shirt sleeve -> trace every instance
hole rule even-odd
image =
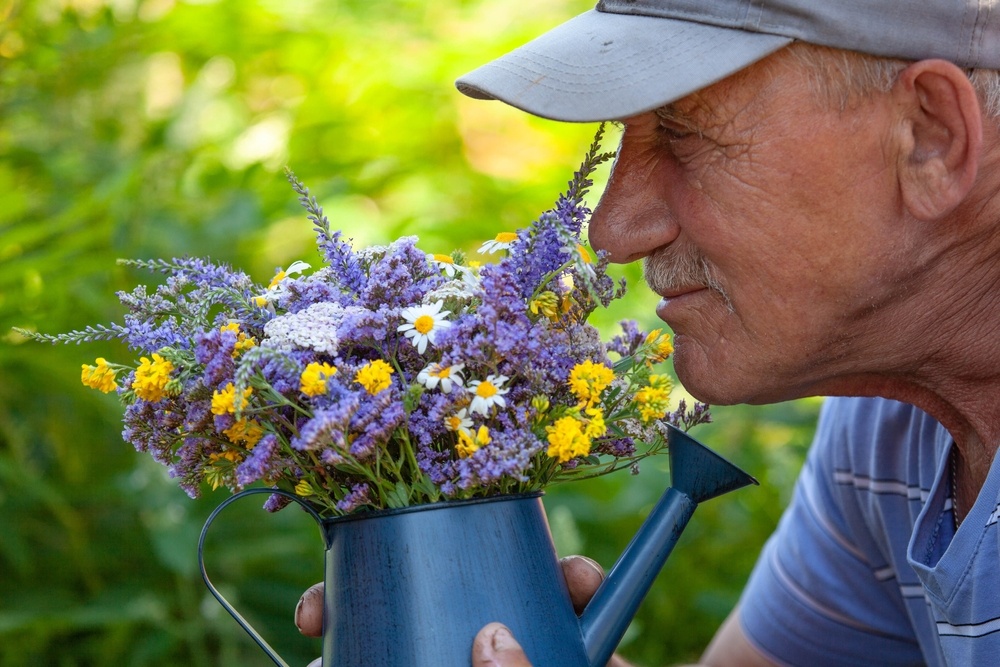
[[[848,448],[848,429],[843,428],[835,401],[831,400],[824,406],[815,440],[798,481],[792,501],[759,558],[740,603],[740,624],[749,641],[779,665],[851,666],[873,664],[889,666],[922,665],[924,661],[897,586],[877,577],[878,555],[865,552],[872,539],[858,538],[857,531],[867,530],[857,506],[844,506],[853,502],[851,494],[835,484],[836,457]]]

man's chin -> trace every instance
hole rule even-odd
[[[769,401],[755,399],[754,386],[745,380],[741,380],[733,368],[721,368],[712,362],[699,351],[690,355],[683,345],[678,345],[674,357],[674,369],[680,383],[686,392],[699,401],[711,405],[724,406],[728,405],[765,403]]]

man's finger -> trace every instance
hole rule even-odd
[[[310,587],[301,597],[296,607],[294,617],[295,623],[302,634],[311,637],[321,637],[323,630],[323,602],[325,587],[323,583],[319,583]]]
[[[568,556],[560,560],[563,573],[574,609],[578,615],[582,612],[604,579],[604,572],[601,566],[591,559],[581,556]]]
[[[490,623],[477,634],[473,644],[472,663],[473,667],[532,667],[522,648],[514,638],[507,627],[499,623]]]

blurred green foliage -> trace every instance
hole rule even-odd
[[[499,0],[4,0],[0,10],[0,665],[264,665],[270,663],[206,592],[197,570],[195,548],[200,527],[223,493],[190,501],[155,463],[135,453],[120,440],[120,408],[115,400],[79,385],[79,364],[126,354],[105,344],[45,348],[8,333],[15,326],[55,333],[121,317],[113,293],[151,278],[114,265],[117,259],[199,255],[238,265],[266,283],[276,266],[315,259],[310,228],[281,172],[288,164],[319,198],[333,223],[364,246],[415,233],[426,251],[474,250],[482,240],[529,223],[564,187],[596,128],[537,120],[497,103],[466,100],[452,88],[455,77],[591,6],[591,0],[545,0],[531,4]],[[698,511],[627,636],[621,652],[640,664],[653,666],[694,659],[737,598],[758,550],[778,519],[812,433],[817,401],[767,407],[716,409],[716,422],[695,434],[759,478],[762,486],[711,501]],[[207,558],[214,581],[292,664],[303,664],[319,653],[318,641],[300,638],[291,621],[300,591],[322,576],[321,542],[309,517],[294,510],[266,516],[252,500],[226,512],[210,537]],[[668,482],[664,462],[648,462],[638,477],[621,474],[552,490],[546,499],[559,551],[588,553],[609,567]],[[624,316],[655,327],[651,298],[640,287],[600,318],[605,329]],[[621,272],[638,284],[634,266]]]

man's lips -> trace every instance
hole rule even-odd
[[[665,321],[669,321],[669,319],[676,311],[693,298],[702,293],[707,291],[707,288],[703,286],[693,286],[679,289],[673,289],[660,293],[661,299],[656,309],[657,315]]]
[[[677,288],[656,292],[661,296],[663,300],[673,300],[693,293],[702,291],[706,289],[706,287],[702,285],[694,285],[690,286]]]

